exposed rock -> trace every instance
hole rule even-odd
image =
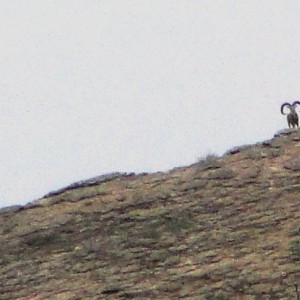
[[[285,129],[278,131],[274,136],[274,137],[285,136],[294,134],[296,131],[293,129]]]
[[[128,176],[127,173],[122,173],[114,172],[116,173],[111,173],[103,175],[98,176],[84,180],[83,180],[73,183],[66,187],[50,192],[42,198],[46,198],[58,195],[68,190],[75,189],[77,189],[89,186],[97,185],[101,183],[113,180],[119,177],[126,176]],[[132,176],[133,173],[130,173],[129,176]]]

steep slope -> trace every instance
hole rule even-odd
[[[167,173],[145,174],[112,174],[77,183],[48,195],[23,207],[13,207],[0,210],[0,299],[154,299],[299,299],[297,288],[300,283],[300,131],[286,131],[260,144],[233,149],[221,158],[210,156],[191,166],[175,169]]]

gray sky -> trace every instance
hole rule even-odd
[[[280,103],[300,99],[300,1],[296,0],[72,0],[0,0],[0,67],[2,74],[0,81],[1,137],[0,206],[23,204],[74,181],[114,171],[136,172],[165,170],[193,163],[200,157],[210,152],[221,154],[233,146],[256,142],[272,137],[275,132],[286,127],[286,118],[279,113]]]

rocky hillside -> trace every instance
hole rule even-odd
[[[35,300],[42,299],[202,299],[300,299],[300,131],[286,131],[263,143],[232,149],[222,157],[210,155],[191,166],[178,168],[166,173],[144,174],[111,174],[76,183],[46,196],[25,206],[10,207],[0,210],[0,300],[25,299]]]

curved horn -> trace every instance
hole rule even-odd
[[[281,106],[281,113],[284,114],[283,109],[285,106],[289,106],[287,107],[291,108],[291,104],[290,104],[286,102],[287,103],[283,103]],[[294,104],[296,102],[295,100]],[[300,103],[299,102],[299,104],[300,104]]]
[[[297,104],[300,105],[300,101],[294,101],[292,105],[292,106],[296,106]]]

